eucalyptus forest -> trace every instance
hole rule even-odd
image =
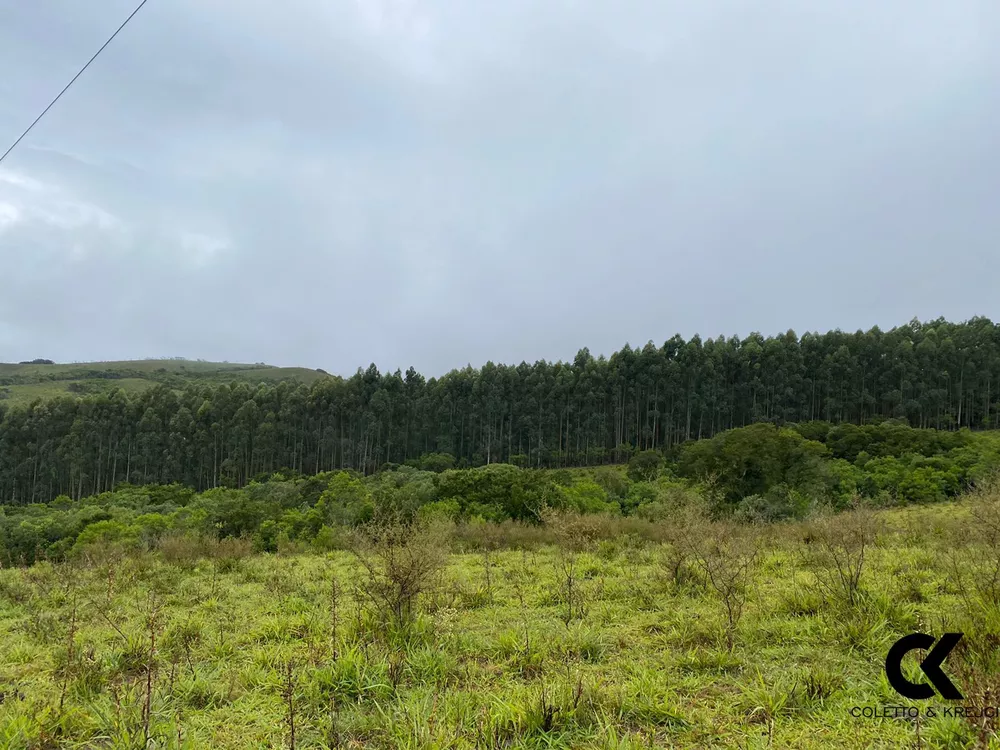
[[[114,489],[119,484],[179,483],[200,490],[218,486],[241,487],[258,476],[284,469],[306,474],[349,468],[368,475],[384,465],[411,463],[428,454],[445,456],[458,467],[508,463],[524,467],[555,468],[622,462],[638,450],[673,451],[682,443],[758,422],[781,424],[817,420],[858,425],[895,418],[915,427],[977,430],[996,426],[1000,400],[1000,326],[981,316],[962,323],[914,321],[892,329],[814,334],[683,339],[677,334],[661,346],[625,347],[605,358],[581,349],[572,362],[538,362],[465,368],[427,379],[413,369],[381,374],[373,364],[348,378],[324,377],[313,383],[188,383],[181,389],[164,384],[137,394],[115,389],[100,394],[37,400],[25,405],[0,405],[0,498],[9,505],[45,501],[61,495],[77,498]]]

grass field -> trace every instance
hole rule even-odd
[[[317,370],[294,367],[277,367],[261,364],[222,363],[185,360],[139,360],[45,365],[0,363],[0,397],[7,403],[29,403],[36,399],[46,399],[69,395],[104,392],[118,386],[134,394],[163,383],[179,390],[191,383],[214,383],[240,381],[252,383],[288,381],[311,384],[328,375]]]
[[[166,539],[148,553],[120,558],[106,546],[73,563],[0,570],[0,747],[147,747],[225,748],[295,747],[458,748],[841,747],[987,747],[995,722],[943,717],[913,720],[854,718],[851,708],[923,704],[896,696],[882,672],[885,655],[896,638],[913,631],[964,631],[965,645],[944,665],[971,705],[996,704],[984,690],[998,685],[992,646],[998,641],[997,586],[1000,536],[988,530],[999,514],[996,495],[958,504],[847,514],[804,524],[743,528],[699,520],[639,530],[578,518],[541,533],[486,526],[429,530],[396,542],[328,553],[287,549],[275,555],[254,555],[243,542]],[[844,560],[862,560],[857,588],[841,577]]]

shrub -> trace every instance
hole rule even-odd
[[[832,516],[821,517],[808,526],[811,554],[814,565],[817,582],[827,595],[852,607],[858,604],[866,556],[877,541],[881,525],[879,520],[870,508],[856,503],[854,510]]]
[[[602,487],[592,480],[583,480],[560,488],[564,506],[580,513],[599,513],[616,512],[620,509],[617,504],[609,501],[607,493]]]
[[[412,623],[417,613],[418,598],[426,592],[438,571],[443,568],[447,560],[447,538],[441,526],[434,524],[404,524],[397,521],[381,524],[370,524],[356,531],[353,537],[351,548],[364,571],[360,592],[377,612],[396,625],[404,628]]]
[[[220,540],[212,537],[204,537],[191,534],[173,534],[161,538],[156,546],[165,561],[183,567],[192,567],[200,559],[210,559],[219,561],[223,567],[231,567],[238,561],[250,556],[254,552],[252,542],[244,538],[229,538]]]
[[[654,480],[658,475],[663,463],[663,457],[658,451],[652,450],[646,450],[637,454],[630,459],[628,463],[627,474],[629,479],[634,482],[648,482]]]
[[[605,490],[609,497],[617,499],[621,499],[625,497],[628,491],[628,482],[618,469],[606,466],[601,466],[594,470],[593,475],[595,483]]]
[[[88,525],[78,536],[72,550],[75,556],[86,554],[90,557],[134,549],[139,546],[139,534],[136,529],[119,521],[105,520]]]
[[[759,539],[752,530],[727,524],[717,523],[708,528],[701,529],[701,533],[692,529],[687,542],[691,557],[704,574],[708,583],[721,599],[725,609],[727,626],[726,635],[729,648],[733,648],[735,631],[742,616],[749,594],[754,583],[761,550]]]
[[[962,599],[968,614],[977,615],[1000,605],[1000,474],[980,483],[972,493],[968,502],[969,522],[958,525],[951,535],[951,543],[945,553],[945,557],[949,578]]]

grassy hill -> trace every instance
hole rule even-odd
[[[20,364],[0,363],[0,399],[8,403],[26,403],[38,398],[44,399],[67,395],[81,395],[108,391],[117,386],[131,392],[139,392],[159,384],[164,384],[179,390],[193,383],[213,383],[243,381],[251,383],[289,381],[311,384],[319,379],[330,376],[322,371],[295,367],[277,367],[261,363],[253,364],[176,359],[149,359],[139,360],[61,364]]]

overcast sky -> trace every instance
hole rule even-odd
[[[584,345],[599,354],[672,336],[890,327],[913,318],[1000,316],[1000,4],[994,0],[785,0],[615,0],[151,0],[0,167],[0,362],[45,356],[60,361],[172,356],[319,367],[346,375],[373,361],[384,370],[413,365],[430,376],[472,363],[569,359]],[[136,0],[0,0],[0,153],[9,145],[130,13]]]

